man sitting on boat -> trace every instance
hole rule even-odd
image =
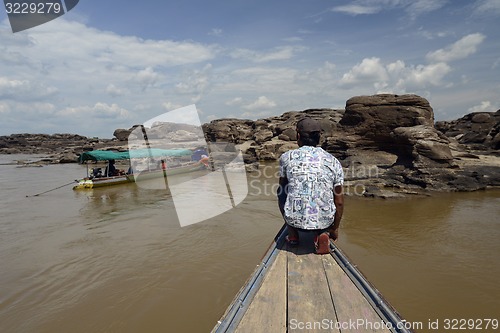
[[[122,170],[117,169],[115,166],[115,160],[113,159],[111,160],[109,160],[108,164],[105,170],[105,177],[111,177],[120,175],[124,174]]]
[[[102,173],[102,169],[100,168],[93,168],[91,174],[91,178],[96,178],[103,177]]]
[[[209,166],[209,158],[207,150],[203,147],[199,147],[195,149],[191,157],[192,162],[193,161],[196,161],[201,163],[206,167],[208,168]]]
[[[280,173],[278,194],[279,208],[287,224],[288,232],[287,240],[290,246],[297,246],[299,241],[299,231],[313,230],[317,233],[315,244],[317,254],[329,254],[329,239],[337,240],[338,232],[343,211],[343,197],[342,188],[344,176],[342,166],[338,160],[320,147],[315,147],[319,144],[321,129],[320,123],[310,118],[305,118],[297,123],[297,141],[299,148],[283,153],[280,158]]]

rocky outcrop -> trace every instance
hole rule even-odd
[[[393,132],[393,137],[400,147],[405,147],[402,157],[411,160],[413,167],[418,168],[430,166],[435,167],[448,167],[452,166],[453,157],[449,145],[449,140],[433,128],[432,126],[418,125],[417,126],[407,127],[396,127]]]
[[[74,134],[55,134],[51,135],[43,134],[25,134],[15,134],[0,137],[0,153],[11,153],[42,154],[51,153],[55,151],[59,152],[70,151],[74,148],[78,147],[79,148],[85,147],[91,149],[92,146],[99,142],[100,140]]]
[[[297,147],[296,123],[302,118],[310,117],[319,121],[322,129],[321,146],[339,159],[344,167],[346,178],[346,193],[383,197],[428,193],[432,190],[439,191],[472,191],[500,185],[500,155],[498,151],[500,142],[500,110],[494,113],[473,113],[455,121],[434,123],[433,109],[427,100],[415,95],[396,95],[383,94],[371,96],[358,96],[347,100],[345,109],[310,109],[303,111],[290,111],[281,115],[258,120],[236,119],[217,119],[200,127],[185,124],[157,123],[147,130],[147,138],[153,142],[167,142],[184,148],[188,142],[215,142],[219,148],[218,154],[226,154],[225,144],[232,147],[236,145],[242,152],[246,163],[276,161],[283,152]],[[0,153],[50,153],[53,161],[58,163],[76,161],[79,153],[84,150],[101,149],[127,149],[129,140],[137,140],[138,145],[144,143],[144,133],[137,125],[129,129],[119,129],[114,132],[116,139],[108,140],[94,139],[70,134],[42,135],[19,134],[0,138]]]
[[[225,119],[215,120],[207,124],[202,125],[207,141],[212,142],[231,142],[239,145],[242,150],[247,161],[264,160],[277,160],[282,153],[287,150],[297,148],[296,123],[301,119],[305,117],[311,117],[319,121],[322,127],[323,136],[322,143],[326,142],[327,138],[333,135],[337,128],[337,124],[344,114],[344,110],[326,109],[310,109],[303,111],[295,111],[287,112],[282,115],[254,121],[241,119]]]
[[[133,128],[131,129],[117,129],[113,132],[113,136],[119,140],[120,141],[127,141],[129,136],[133,129]]]
[[[108,148],[121,147],[122,143],[117,140],[109,139],[89,138],[84,136],[72,134],[55,134],[51,135],[43,134],[15,134],[0,137],[0,154],[43,154],[49,157],[44,158],[44,162],[53,163],[77,163],[79,154],[83,151],[88,151],[96,149],[104,149]]]
[[[232,142],[238,144],[240,144],[246,141],[253,139],[254,133],[254,129],[253,127],[254,121],[234,118],[228,118],[224,119],[220,119],[214,120],[208,124],[203,124],[202,127],[206,137],[209,142]]]
[[[174,142],[179,142],[194,141],[205,138],[201,127],[192,125],[168,122],[154,122],[151,127],[145,128],[143,129],[141,125],[135,125],[129,129],[116,129],[113,134],[119,141],[127,141],[130,139],[135,140],[144,138],[144,131],[150,140],[163,139],[170,140]]]
[[[346,102],[346,111],[344,117],[340,120],[340,124],[347,128],[351,128],[353,132],[367,139],[369,143],[375,143],[380,147],[394,144],[394,139],[392,133],[395,128],[402,127],[411,127],[419,125],[433,127],[434,123],[434,116],[433,111],[427,100],[415,95],[397,95],[381,94],[381,95],[353,97]]]
[[[500,150],[500,110],[493,112],[478,112],[468,114],[458,120],[450,121],[442,121],[436,122],[436,128],[448,137],[456,139],[458,143],[472,149],[483,150]]]
[[[116,129],[113,134],[116,138],[112,139],[89,138],[84,136],[72,134],[55,134],[51,135],[43,134],[14,134],[7,136],[0,136],[0,154],[46,154],[50,155],[42,161],[45,163],[76,163],[80,154],[84,151],[100,149],[107,150],[125,150],[129,149],[129,140],[134,140],[134,143],[144,147],[145,143],[143,131],[140,125],[135,125],[129,129]],[[146,128],[146,131],[149,143],[153,146],[159,148],[185,147],[186,142],[192,143],[193,148],[200,145],[199,141],[204,142],[204,134],[201,127],[187,124],[165,123],[156,122],[150,128]]]
[[[449,139],[434,128],[434,116],[433,111],[427,100],[415,95],[384,95],[354,97],[347,101],[345,110],[327,109],[312,109],[299,112],[287,112],[280,116],[255,121],[235,119],[217,120],[203,126],[208,141],[218,142],[225,141],[237,144],[247,143],[243,148],[245,155],[253,155],[258,160],[277,160],[283,151],[296,147],[296,122],[305,117],[310,117],[319,121],[322,128],[322,138],[320,145],[343,160],[348,161],[372,159],[374,164],[383,163],[401,164],[414,167],[450,167],[453,159],[449,147]]]
[[[257,120],[221,119],[204,125],[207,140],[217,142],[229,141],[239,145],[243,152],[246,162],[276,160],[284,151],[297,148],[295,127],[297,122],[304,117],[310,117],[320,121],[322,129],[322,138],[320,144],[323,148],[339,158],[346,171],[346,189],[355,188],[358,195],[361,187],[363,195],[383,197],[426,193],[430,190],[442,191],[467,190],[477,190],[500,185],[500,160],[488,160],[462,149],[455,139],[449,137],[434,127],[434,112],[428,101],[420,96],[412,95],[383,95],[353,97],[347,101],[345,110],[327,109],[312,109],[299,112],[294,111],[285,113],[280,116]],[[497,132],[493,123],[489,131],[492,143]],[[474,121],[485,123],[485,116]]]
[[[381,94],[381,95],[353,97],[347,101],[345,113],[339,123],[344,131],[351,139],[345,141],[345,145],[351,150],[368,150],[382,151],[396,155],[398,164],[415,167],[436,166],[448,167],[453,159],[451,152],[448,147],[450,141],[434,128],[434,117],[433,110],[427,100],[415,95],[395,95]]]

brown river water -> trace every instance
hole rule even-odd
[[[69,183],[85,174],[85,167],[73,164],[23,168],[3,164],[26,156],[0,156],[0,332],[209,332],[257,265],[283,223],[278,211],[274,194],[276,176],[274,172],[256,172],[248,176],[250,194],[237,207],[201,223],[180,227],[171,197],[166,190],[143,189],[133,184],[76,192],[70,185],[36,196],[31,196]],[[498,332],[493,326],[500,318],[500,190],[491,190],[486,192],[438,194],[431,197],[383,200],[348,196],[338,244],[370,281],[418,332],[446,332],[448,327],[462,328],[462,332]]]

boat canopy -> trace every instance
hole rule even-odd
[[[122,152],[101,150],[96,150],[82,153],[79,158],[79,162],[82,163],[86,161],[122,160],[134,158],[150,158],[173,157],[177,157],[188,156],[192,155],[192,151],[188,149],[165,149],[152,148],[148,149],[136,149]]]

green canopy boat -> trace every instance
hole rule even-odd
[[[116,151],[97,150],[81,153],[79,160],[80,163],[84,163],[86,161],[98,161],[121,160],[131,159],[138,158],[151,158],[172,157],[176,157],[191,156],[193,152],[188,149],[164,149],[152,148],[148,149],[142,149],[132,150],[120,152]]]
[[[138,175],[134,176],[135,172],[139,174],[141,179],[147,179],[164,177],[176,174],[186,173],[204,169],[208,166],[208,157],[197,160],[181,163],[168,167],[166,161],[167,159],[171,160],[175,158],[184,158],[193,156],[193,151],[189,149],[166,149],[151,148],[147,149],[138,149],[126,151],[118,151],[96,150],[82,153],[78,161],[83,164],[89,161],[95,162],[104,161],[108,162],[104,174],[101,167],[93,168],[89,172],[88,162],[87,164],[87,177],[77,180],[78,184],[73,187],[74,190],[87,189],[135,182]],[[112,175],[108,174],[109,166],[116,160],[129,160],[130,168],[126,173],[122,171]],[[133,170],[131,160],[147,160],[147,168],[138,172],[138,170]],[[155,161],[153,168],[149,165]]]

